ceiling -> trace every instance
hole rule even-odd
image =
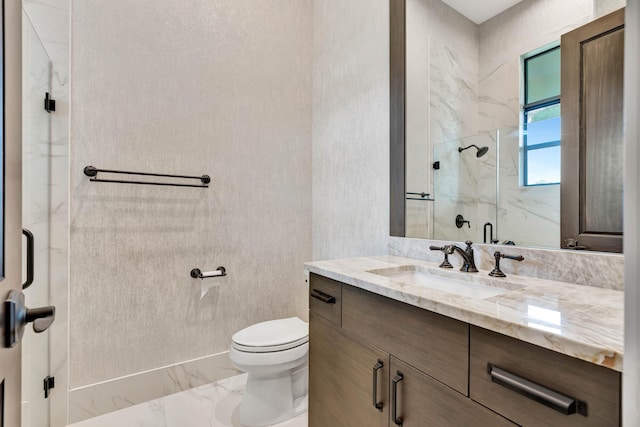
[[[520,2],[521,0],[484,0],[480,1],[476,0],[444,0],[442,1],[475,23],[479,24],[499,14],[505,10]]]

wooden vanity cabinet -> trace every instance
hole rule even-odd
[[[348,285],[311,274],[310,293],[315,289],[341,298],[324,302],[310,295],[309,410],[309,427],[376,427],[401,425],[405,427],[516,426],[608,427],[620,426],[621,376],[619,372],[530,344]],[[567,415],[546,405],[541,398],[518,390],[523,384],[534,388],[565,403],[567,397],[575,398],[577,408],[586,414],[575,413]]]
[[[341,295],[340,301],[322,302],[310,294],[309,406],[309,427],[369,427],[396,426],[396,419],[405,427],[480,425],[478,426],[514,426],[511,422],[467,398],[468,388],[468,324],[420,309],[346,285],[340,291],[326,287],[328,279],[311,274],[310,293],[317,289],[326,294]],[[341,312],[341,322],[336,321],[336,312]],[[426,372],[438,376],[440,380],[430,376]],[[394,406],[396,418],[392,417]]]

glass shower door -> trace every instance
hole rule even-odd
[[[40,307],[50,305],[49,285],[50,281],[49,268],[50,235],[51,145],[51,124],[50,115],[44,108],[45,93],[51,94],[51,62],[29,19],[23,12],[23,201],[23,228],[30,230],[34,237],[34,279],[32,285],[24,290],[27,307]],[[22,427],[40,427],[49,425],[49,399],[45,399],[43,381],[49,374],[49,330],[36,334],[30,326],[25,329],[22,345],[23,370],[22,375]],[[24,242],[23,255],[27,249]]]
[[[492,131],[433,145],[433,158],[438,164],[438,168],[434,170],[434,180],[433,239],[442,240],[484,242],[485,224],[492,224],[494,238],[497,232],[497,162],[498,158],[497,147],[497,131]]]

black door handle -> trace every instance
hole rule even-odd
[[[26,236],[27,244],[27,251],[26,262],[27,274],[26,281],[22,285],[22,289],[26,289],[33,283],[34,277],[34,237],[32,233],[27,229],[22,229],[22,235]]]
[[[55,307],[51,306],[30,309],[25,306],[25,297],[23,291],[12,290],[4,303],[5,315],[4,330],[5,334],[4,339],[4,346],[10,348],[20,343],[23,336],[25,327],[28,323],[33,322],[33,329],[36,333],[40,333],[48,329],[55,319]]]
[[[26,323],[33,322],[33,329],[35,333],[40,333],[48,329],[55,319],[55,306],[47,306],[43,307],[31,309],[27,308],[25,316]]]

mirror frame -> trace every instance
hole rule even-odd
[[[406,0],[389,0],[389,24],[390,43],[389,47],[390,63],[390,236],[406,237],[405,225],[406,219],[405,196],[406,190],[405,173],[406,137],[405,131],[406,117],[406,28]]]

